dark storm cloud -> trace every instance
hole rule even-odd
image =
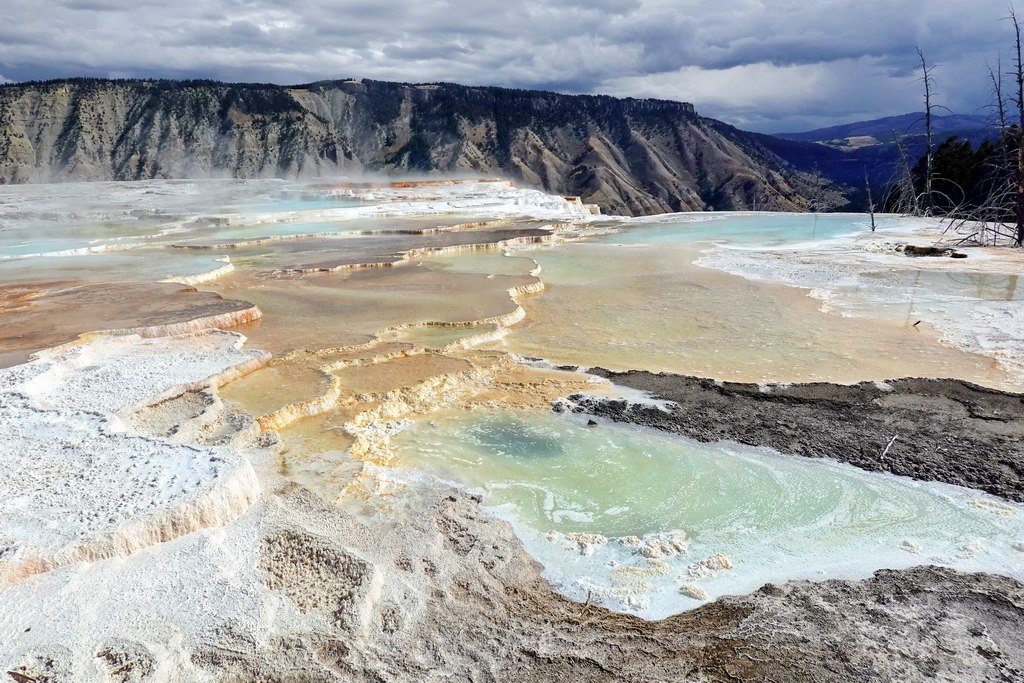
[[[855,117],[900,113],[918,108],[914,46],[918,44],[938,67],[935,74],[945,105],[963,112],[974,111],[988,100],[985,63],[1007,48],[1010,35],[1002,1],[893,0],[570,0],[566,2],[463,0],[300,0],[286,5],[275,0],[183,0],[173,3],[151,0],[7,0],[0,28],[0,80],[79,75],[202,77],[293,83],[340,77],[364,77],[418,82],[449,81],[679,99],[696,102],[701,111],[743,125],[763,129],[795,128]]]

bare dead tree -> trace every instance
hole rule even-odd
[[[899,156],[899,166],[896,183],[894,184],[898,199],[895,204],[894,211],[898,213],[916,216],[923,215],[915,186],[906,151],[898,134],[893,129],[892,134]]]
[[[1010,176],[996,186],[982,205],[964,210],[957,206],[949,215],[949,221],[944,232],[956,236],[952,243],[956,245],[970,244],[986,246],[996,246],[1016,243],[1016,231],[1013,221],[1016,210],[1014,205],[1017,189],[1014,176]]]
[[[982,193],[985,198],[976,204],[969,203],[964,190],[948,179],[944,181],[960,190],[961,200],[947,212],[948,223],[945,232],[956,236],[954,245],[972,244],[986,246],[995,246],[1013,244],[1016,238],[1015,226],[1017,185],[1015,171],[1016,155],[1003,140],[982,168],[984,172],[984,192],[978,193],[978,186],[974,188],[974,202]],[[1009,131],[1001,131],[1005,136]]]
[[[812,213],[830,212],[847,203],[840,193],[824,177],[819,167],[815,165],[812,170],[806,173],[806,182],[807,210]]]
[[[1013,24],[1015,35],[1015,52],[1014,75],[1016,82],[1016,100],[1018,119],[1017,134],[1016,203],[1016,246],[1024,246],[1024,59],[1022,59],[1022,37],[1021,26],[1014,9],[1011,5],[1009,19]]]
[[[875,210],[875,206],[873,201],[871,187],[866,167],[864,169],[864,178],[867,195],[867,200],[871,223],[871,232],[876,232]]]
[[[947,231],[959,236],[958,244],[968,243],[994,246],[1012,244],[1020,246],[1024,243],[1024,65],[1021,23],[1012,5],[1006,18],[1014,28],[1013,61],[1011,70],[1004,73],[1000,56],[995,71],[989,66],[989,75],[992,86],[993,103],[998,131],[996,151],[985,161],[983,193],[974,188],[974,205],[967,206],[965,201],[950,211]],[[1010,76],[1017,86],[1008,98],[1005,93],[1004,76]],[[1016,108],[1016,113],[1010,111],[1011,102]],[[985,198],[978,203],[977,197],[982,194]]]
[[[1017,210],[1008,208],[1017,206],[1019,161],[1010,146],[1009,141],[1014,134],[1004,88],[1004,75],[1001,55],[997,55],[996,69],[988,66],[993,102],[991,106],[995,114],[996,136],[997,142],[995,156],[987,162],[983,168],[987,177],[985,199],[980,206],[974,207],[964,216],[967,220],[952,220],[950,224],[959,227],[961,232],[966,232],[970,241],[985,245],[1011,244],[1017,238],[1007,223],[1017,223]],[[1016,173],[1008,173],[1009,169],[1015,169]],[[970,226],[970,230],[963,230],[964,226]]]
[[[932,119],[934,106],[932,102],[933,94],[933,81],[931,75],[934,66],[929,67],[923,52],[920,48],[916,48],[920,61],[921,77],[924,87],[925,119],[926,149],[925,187],[923,196],[925,212],[930,212],[933,206],[932,196],[934,171],[933,167],[934,157],[933,123]]]
[[[754,211],[763,211],[768,210],[770,200],[770,196],[764,184],[756,184],[749,196],[749,210]]]
[[[993,106],[997,117],[996,122],[1000,132],[999,140],[1001,145],[1005,148],[1005,139],[1003,134],[1008,128],[1008,118],[1006,108],[1006,101],[1003,92],[1003,85],[1001,56],[997,58],[997,64],[995,70],[988,64],[989,77],[992,83],[994,101]]]

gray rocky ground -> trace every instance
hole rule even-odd
[[[819,383],[760,387],[755,384],[720,382],[702,378],[635,371],[619,373],[596,369],[590,371],[619,385],[650,392],[675,404],[664,411],[651,404],[573,395],[563,408],[681,434],[702,441],[729,440],[756,446],[768,446],[784,453],[812,457],[829,457],[866,469],[971,487],[1019,502],[1024,501],[1024,395],[997,391],[957,380],[901,379],[882,384],[867,382],[854,385]]]

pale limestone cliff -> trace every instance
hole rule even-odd
[[[326,82],[288,88],[270,85],[235,85],[207,82],[73,80],[0,86],[0,178],[7,182],[225,176],[244,178],[333,176],[371,171],[389,174],[428,173],[501,175],[550,192],[579,196],[609,212],[636,215],[682,210],[727,209],[801,210],[812,192],[811,179],[796,172],[746,134],[698,115],[690,104],[666,101],[623,99],[441,84],[429,87],[370,81]]]

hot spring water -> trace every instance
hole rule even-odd
[[[588,428],[587,417],[552,413],[466,412],[440,415],[391,439],[400,463],[483,494],[487,506],[513,523],[531,553],[545,565],[545,576],[567,593],[582,600],[591,595],[609,605],[657,619],[699,605],[704,598],[752,592],[765,583],[794,579],[865,578],[878,569],[930,563],[971,571],[988,571],[1024,578],[1024,508],[969,489],[864,471],[838,462],[781,455],[769,449],[729,443],[703,443],[642,428],[605,422]]]

